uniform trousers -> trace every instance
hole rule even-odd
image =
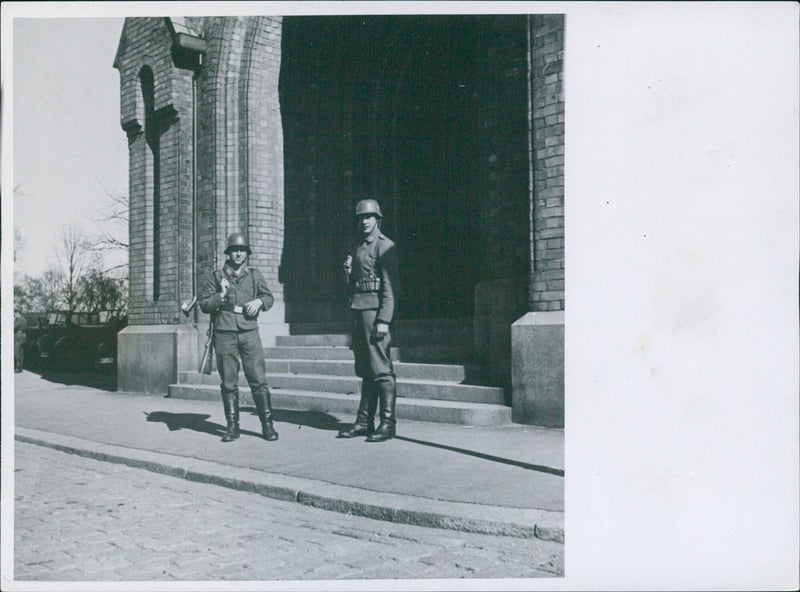
[[[375,340],[372,335],[377,315],[377,309],[368,309],[366,310],[352,310],[352,347],[355,359],[355,372],[357,376],[367,379],[373,379],[383,376],[394,376],[394,371],[390,353],[391,334],[387,333],[381,340]]]
[[[254,395],[268,391],[268,384],[265,377],[266,366],[262,343],[257,329],[242,331],[215,331],[214,338],[217,366],[221,381],[221,391],[223,396],[238,392],[238,383],[240,360],[247,381]]]

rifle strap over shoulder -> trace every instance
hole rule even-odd
[[[215,284],[218,286],[220,285],[223,277],[221,270],[212,270],[212,276],[215,280]],[[215,310],[210,313],[209,338],[210,338],[212,334],[213,330],[213,326],[217,315],[219,311]]]

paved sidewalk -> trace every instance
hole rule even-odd
[[[515,424],[501,427],[469,427],[423,422],[400,421],[397,438],[383,443],[367,443],[362,439],[337,439],[336,432],[354,418],[336,414],[275,409],[278,442],[265,442],[260,436],[260,425],[253,407],[242,408],[242,438],[229,444],[219,441],[225,427],[221,402],[181,400],[155,395],[113,392],[63,381],[53,383],[29,371],[15,375],[15,438],[81,454],[235,488],[333,510],[401,522],[461,530],[563,541],[564,465],[563,431]]]

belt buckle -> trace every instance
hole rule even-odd
[[[233,312],[237,314],[243,314],[243,307],[238,305],[234,305],[236,306],[233,306]]]

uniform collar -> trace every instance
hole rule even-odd
[[[230,277],[238,278],[242,277],[248,273],[249,269],[246,263],[243,263],[238,272],[234,271],[232,267],[226,262],[223,267],[223,270],[226,275]]]
[[[363,239],[363,242],[370,244],[376,240],[381,236],[381,232],[379,228],[376,226],[376,228],[367,236]]]

